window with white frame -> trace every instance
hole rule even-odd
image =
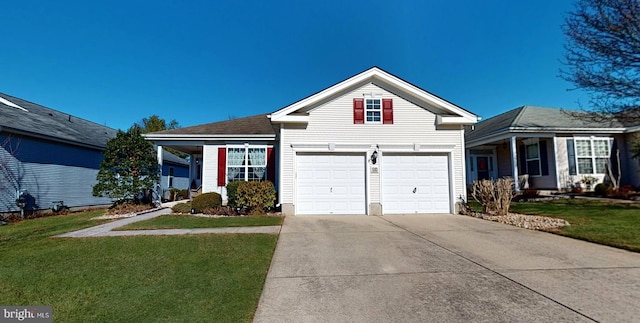
[[[539,143],[532,143],[534,144],[529,144],[525,146],[525,150],[527,171],[528,175],[533,176],[537,176],[541,175],[540,155],[539,148]]]
[[[373,98],[366,98],[365,101],[365,114],[367,123],[381,123],[381,99]]]
[[[266,175],[267,151],[266,147],[252,147],[231,147],[227,148],[227,178],[228,182],[239,181],[261,181],[266,179]]]
[[[611,140],[608,138],[577,138],[574,140],[575,148],[575,155],[578,174],[605,174],[608,162],[610,156]]]

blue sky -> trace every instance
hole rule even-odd
[[[521,105],[534,105],[570,108],[587,107],[588,97],[582,91],[566,91],[573,86],[559,78],[565,38],[561,31],[564,15],[574,7],[572,1],[545,0],[373,1],[230,1],[184,1],[162,0],[146,1],[4,0],[0,15],[3,48],[0,53],[0,91],[111,127],[125,130],[135,122],[154,113],[167,120],[176,119],[182,127],[274,111],[373,66],[377,66],[481,116],[485,119]]]

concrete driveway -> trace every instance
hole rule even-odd
[[[376,216],[360,216],[286,217],[254,321],[259,322],[574,322],[586,321],[629,322],[640,320],[640,254],[459,215]]]

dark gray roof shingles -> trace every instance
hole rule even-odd
[[[155,132],[152,134],[185,135],[269,135],[276,135],[269,118],[268,119],[267,114],[262,114],[248,117],[234,119],[211,123],[175,129]]]
[[[116,136],[117,130],[58,111],[27,101],[6,94],[0,93],[1,97],[27,110],[26,111],[4,104],[0,101],[0,126],[7,131],[12,131],[35,136],[42,136],[52,140],[62,141],[102,149],[106,147],[106,142]]]

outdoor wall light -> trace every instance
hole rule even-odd
[[[378,152],[376,149],[372,154],[370,158],[371,163],[374,165],[377,163],[378,153]]]

